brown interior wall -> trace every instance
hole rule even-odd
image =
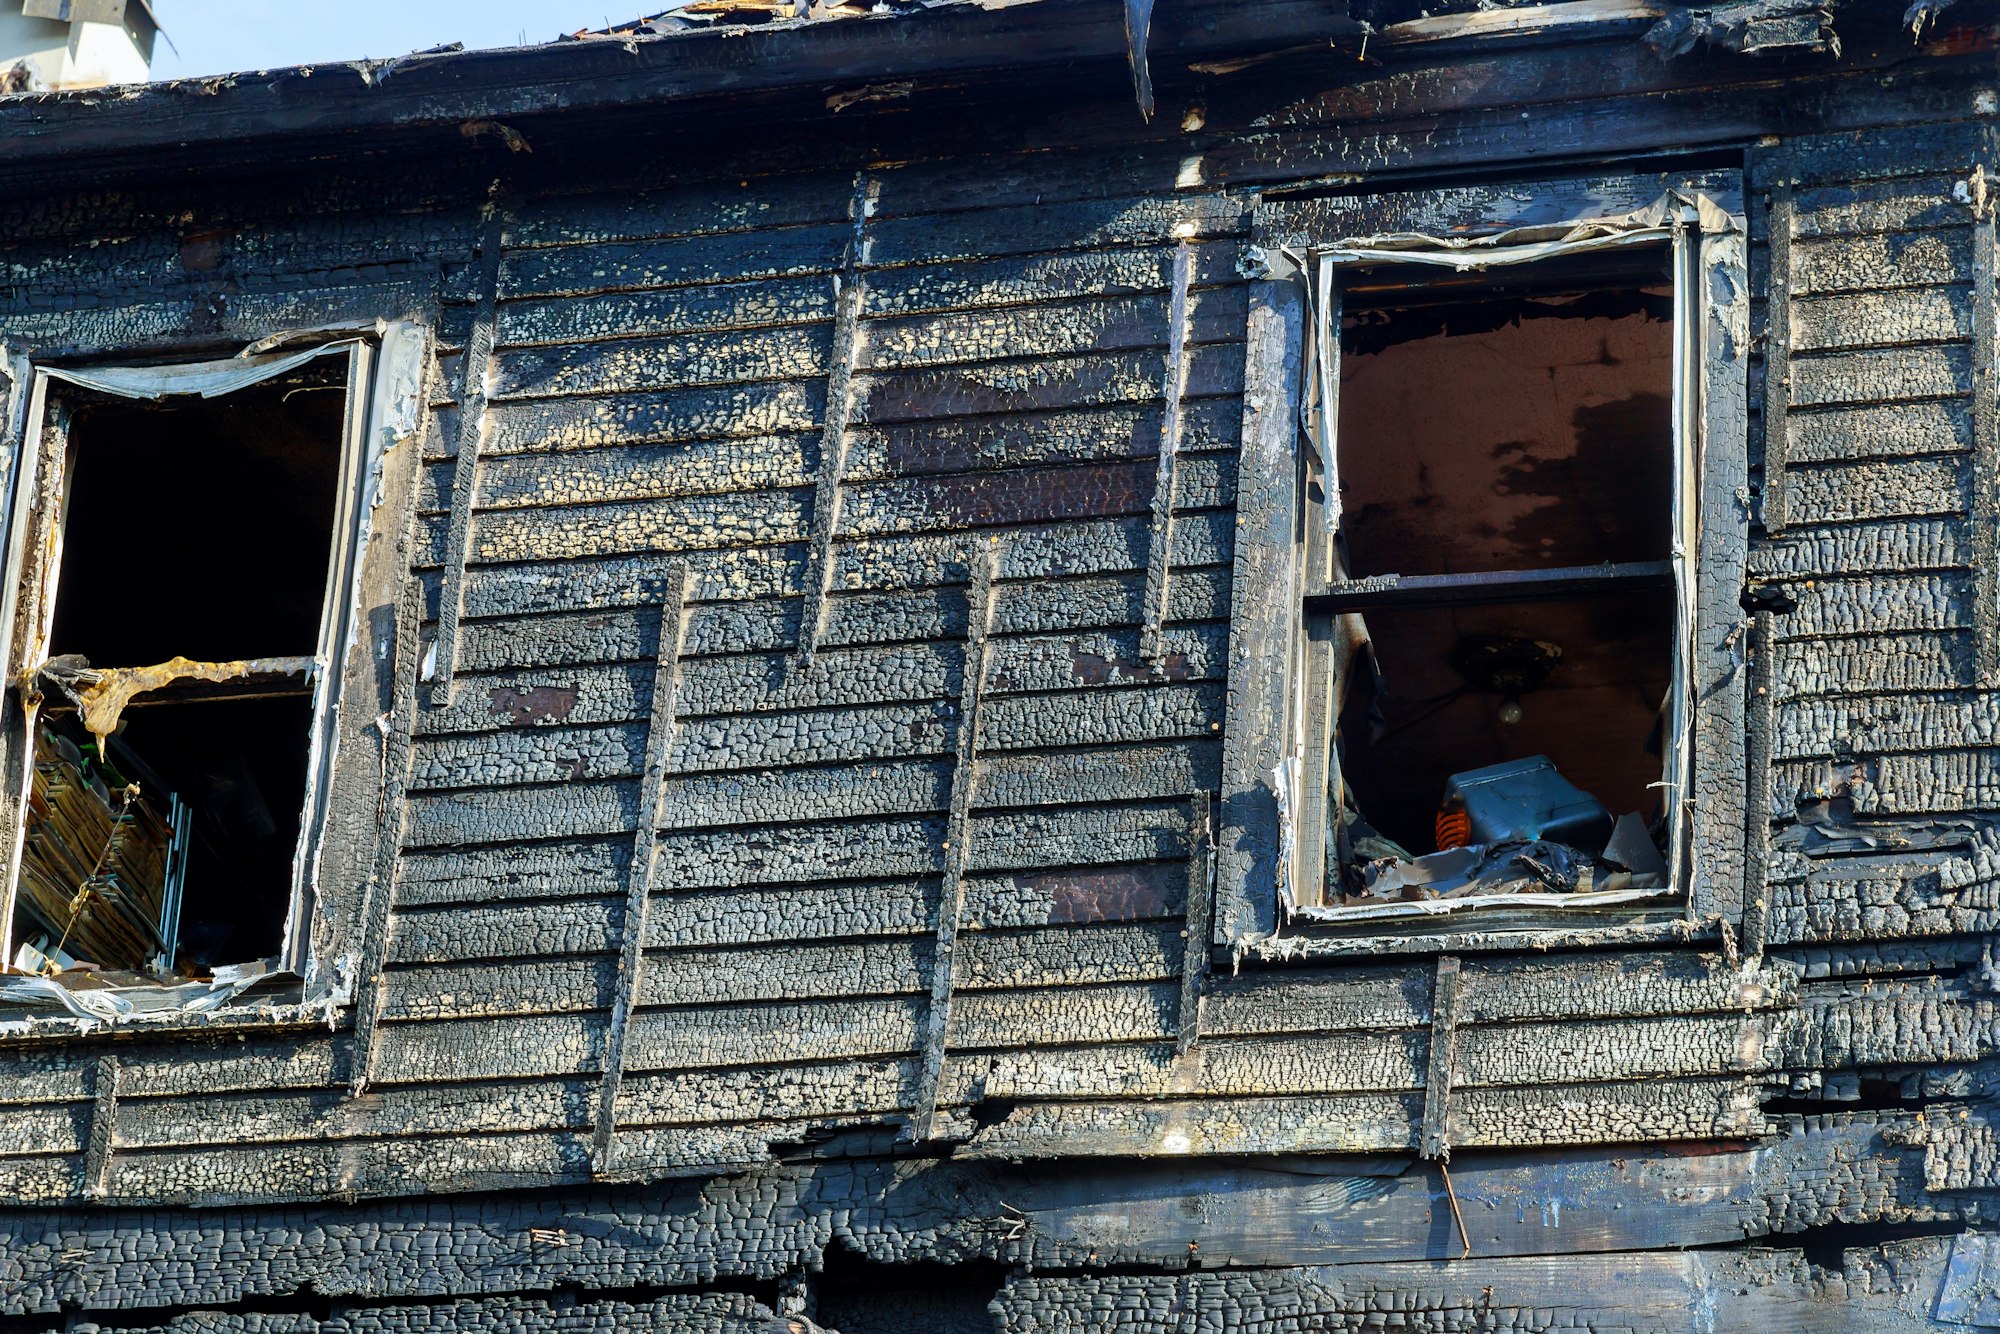
[[[1434,334],[1343,357],[1339,409],[1339,467],[1352,574],[1446,574],[1664,558],[1667,553],[1671,467],[1671,325],[1640,310],[1617,317],[1534,317],[1479,332]],[[1364,814],[1416,854],[1431,850],[1430,821],[1449,774],[1528,755],[1548,754],[1567,777],[1617,812],[1657,813],[1660,760],[1653,733],[1670,676],[1672,598],[1659,594],[1439,610],[1372,613],[1367,619],[1384,677],[1380,719],[1351,718],[1345,727],[1346,770]],[[1499,722],[1500,696],[1479,688],[1444,701],[1464,681],[1450,663],[1451,651],[1465,636],[1513,635],[1560,645],[1562,660],[1546,683],[1523,698],[1520,724]]]

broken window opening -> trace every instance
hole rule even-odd
[[[36,384],[37,451],[23,451],[11,532],[5,624],[16,694],[8,699],[9,777],[22,814],[12,834],[11,902],[0,923],[0,997],[100,1018],[157,1008],[208,1008],[246,991],[293,991],[305,960],[337,692],[328,670],[347,634],[358,524],[369,345],[350,339],[285,353],[175,366],[42,370]]]
[[[1689,373],[1689,216],[1505,247],[1474,260],[1450,245],[1407,236],[1337,247],[1320,258],[1313,453],[1304,460],[1307,567],[1294,733],[1302,739],[1291,905],[1308,916],[1383,925],[1444,912],[1567,909],[1625,912],[1678,892],[1686,831],[1682,803],[1694,514],[1689,503],[1696,377]]]

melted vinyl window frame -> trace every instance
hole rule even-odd
[[[277,970],[301,976],[308,997],[325,987],[311,945],[326,842],[330,791],[336,767],[344,664],[357,642],[362,556],[371,528],[371,492],[398,413],[396,380],[411,349],[425,344],[418,325],[394,322],[370,326],[360,337],[353,328],[275,335],[243,350],[246,358],[275,343],[305,350],[247,365],[244,373],[205,396],[220,399],[320,356],[344,355],[347,362],[337,486],[313,671],[307,779]],[[33,771],[28,741],[39,715],[38,699],[28,687],[46,657],[59,580],[70,445],[67,424],[51,420],[48,395],[58,382],[155,402],[167,394],[132,390],[157,376],[163,384],[177,371],[224,362],[144,362],[100,360],[41,364],[17,353],[5,365],[15,390],[6,442],[8,454],[4,587],[0,587],[0,663],[7,675],[0,711],[0,751],[4,751],[4,786],[0,792],[0,958],[12,959],[14,911],[24,850],[28,793]]]
[[[1305,419],[1298,502],[1303,521],[1300,611],[1294,617],[1285,703],[1286,757],[1277,778],[1282,808],[1278,882],[1282,918],[1331,926],[1424,928],[1497,910],[1528,909],[1559,920],[1594,911],[1687,906],[1693,818],[1693,692],[1703,397],[1701,276],[1703,212],[1694,201],[1669,196],[1653,218],[1600,220],[1585,234],[1477,247],[1412,236],[1347,239],[1309,252],[1302,277],[1308,285],[1303,410]],[[1386,263],[1435,265],[1446,272],[1526,266],[1571,254],[1655,246],[1666,248],[1673,281],[1671,554],[1676,614],[1667,735],[1661,780],[1668,817],[1668,881],[1664,888],[1586,894],[1492,894],[1387,905],[1341,905],[1328,902],[1328,878],[1333,866],[1324,798],[1312,799],[1338,778],[1329,640],[1311,638],[1302,598],[1338,587],[1332,543],[1342,519],[1338,469],[1340,280],[1343,271]]]

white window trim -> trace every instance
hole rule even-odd
[[[1544,919],[1572,934],[1590,917],[1579,896],[1508,895],[1379,908],[1318,905],[1320,849],[1303,845],[1300,794],[1315,780],[1306,773],[1302,597],[1317,536],[1305,495],[1308,453],[1334,457],[1318,423],[1337,420],[1318,390],[1338,382],[1317,351],[1312,308],[1325,313],[1339,264],[1391,260],[1476,268],[1632,243],[1675,246],[1675,574],[1680,618],[1680,747],[1666,771],[1680,783],[1682,824],[1671,864],[1672,902],[1705,929],[1739,916],[1744,899],[1742,782],[1696,784],[1696,768],[1742,769],[1740,590],[1746,534],[1748,300],[1744,229],[1734,172],[1699,179],[1631,178],[1274,204],[1259,209],[1258,234],[1271,275],[1253,286],[1231,655],[1231,713],[1226,732],[1215,943],[1240,953],[1286,953],[1285,932],[1389,920],[1421,932],[1477,930],[1480,908],[1548,909]],[[1372,209],[1452,225],[1364,234],[1339,225]],[[1525,215],[1530,225],[1507,227],[1503,220]],[[1482,210],[1494,225],[1476,226]]]
[[[386,451],[416,434],[425,404],[422,391],[429,354],[428,331],[413,321],[386,321],[355,329],[304,331],[265,338],[231,358],[162,364],[39,365],[20,355],[6,360],[15,395],[9,423],[4,587],[0,585],[0,659],[15,690],[6,707],[7,774],[14,779],[1,812],[5,878],[0,883],[0,957],[12,958],[14,906],[26,834],[25,812],[33,769],[28,744],[38,717],[39,698],[27,688],[46,659],[61,561],[61,531],[48,515],[60,512],[64,479],[58,464],[69,446],[66,437],[44,438],[50,389],[61,382],[124,397],[151,400],[184,393],[216,398],[277,376],[321,356],[345,356],[347,393],[331,542],[312,677],[312,713],[304,810],[277,970],[299,974],[308,995],[326,991],[325,962],[313,957],[313,919],[320,903],[333,775],[338,756],[343,686],[362,620],[362,557],[374,526]],[[44,543],[43,558],[30,566],[30,543]]]

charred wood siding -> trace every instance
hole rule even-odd
[[[1779,590],[1788,609],[1772,614],[1769,819],[1786,823],[1830,810],[1917,828],[1991,808],[1990,679],[1993,657],[1993,402],[1975,333],[1991,342],[1995,296],[1982,194],[1993,156],[1983,128],[1968,127],[1911,138],[1871,136],[1769,155],[1759,169],[1790,202],[1790,238],[1772,247],[1770,339],[1784,339],[1787,371],[1767,388],[1766,507],[1774,465],[1783,476],[1784,533],[1751,552],[1752,580]],[[1950,855],[1898,853],[1896,835],[1852,855],[1782,841],[1769,864],[1772,944],[1828,945],[1987,930],[1978,891],[1924,893],[1916,884],[1978,882],[1985,837],[1967,829]],[[1879,907],[1862,910],[1855,894],[1878,896]]]
[[[747,184],[513,199],[501,237],[483,425],[470,432],[446,398],[430,432],[417,570],[435,622],[450,542],[454,443],[483,440],[465,534],[455,691],[419,711],[366,1098],[347,1097],[348,1037],[270,1033],[224,1044],[140,1044],[122,1059],[110,1153],[87,1169],[111,1200],[289,1199],[585,1179],[623,944],[634,832],[656,794],[663,819],[615,1115],[624,1170],[689,1171],[767,1160],[769,1145],[915,1112],[932,991],[973,552],[991,544],[995,563],[949,1031],[936,1078],[939,1133],[970,1138],[967,1155],[1407,1151],[1418,1144],[1429,1060],[1431,965],[1422,959],[1207,981],[1200,1044],[1183,1044],[1190,799],[1217,783],[1243,324],[1238,203],[1152,185],[977,207],[912,169],[882,172],[858,231],[852,175],[756,177]],[[1532,966],[1467,959],[1453,1065],[1453,1147],[1746,1137],[1768,1131],[1766,1091],[1986,1053],[1985,1003],[1925,961],[1958,960],[1988,926],[1984,845],[1908,866],[1775,855],[1769,901],[1776,970],[1739,974],[1714,955],[1561,956]],[[1972,708],[1965,625],[1913,629],[1828,590],[1951,579],[1970,586],[1963,539],[1969,400],[1970,226],[1949,196],[1972,159],[1947,141],[1885,173],[1797,175],[1791,321],[1794,385],[1842,384],[1844,358],[1883,363],[1882,390],[1806,392],[1787,403],[1792,525],[1756,554],[1758,576],[1798,587],[1799,609],[1778,618],[1775,816],[1789,813],[1812,719],[1879,706],[1832,663],[1868,661],[1904,706]],[[85,1184],[94,1055],[83,1045],[0,1057],[14,1074],[0,1183],[19,1202],[72,1198]],[[838,520],[827,528],[824,635],[811,663],[799,661],[837,316],[836,274],[860,272]],[[1183,395],[1160,663],[1141,659],[1178,248],[1188,251]],[[658,795],[641,782],[667,584],[688,570],[675,731]],[[478,304],[478,216],[452,222],[456,259],[431,274],[449,388]],[[1839,982],[1862,964],[1799,947],[1940,936],[1909,984]],[[1915,531],[1935,535],[1901,573],[1855,553],[1906,549]],[[979,1102],[1013,1109],[986,1125],[968,1114]],[[1864,296],[1886,323],[1840,314]],[[1796,990],[1798,965],[1831,979]]]
[[[422,692],[367,1031],[287,1030],[224,1015],[182,1033],[0,1045],[0,1311],[221,1306],[247,1323],[274,1292],[297,1328],[463,1322],[748,1328],[839,1239],[872,1263],[976,1260],[1020,1268],[995,1306],[1012,1328],[1208,1325],[1276,1329],[1302,1304],[1357,1329],[1411,1292],[1450,1329],[1498,1312],[1593,1327],[1604,1252],[1655,1251],[1632,1272],[1660,1312],[1732,1283],[1780,1304],[1832,1280],[1793,1251],[1667,1253],[1858,1221],[1952,1227],[1992,1219],[1993,1132],[1961,1107],[1987,1093],[2000,1020],[1982,964],[2000,913],[1994,698],[1981,690],[1982,489],[1995,439],[1975,338],[1993,325],[1977,220],[1957,190],[1992,159],[1980,130],[1948,127],[1791,140],[1751,156],[1759,334],[1783,330],[1783,370],[1754,393],[1768,504],[1775,460],[1785,514],[1748,557],[1768,620],[1766,772],[1720,778],[1769,788],[1761,959],[1714,938],[1581,950],[1463,941],[1452,1013],[1435,1012],[1436,951],[1207,970],[1199,813],[1219,784],[1247,306],[1244,184],[1575,154],[1582,131],[1529,143],[1513,99],[1579,95],[1580,61],[1531,54],[1501,63],[1449,133],[1413,149],[1442,76],[1398,73],[1273,110],[1266,89],[1223,90],[1200,141],[1089,119],[1065,148],[983,158],[900,154],[716,178],[520,179],[491,224],[484,167],[421,181],[282,182],[233,200],[191,237],[177,197],[121,204],[90,224],[15,204],[0,331],[45,351],[252,338],[278,326],[422,310],[441,339],[412,578],[427,637],[458,613],[449,689]],[[1423,1262],[1458,1253],[1434,1167],[1418,1166],[1439,1029],[1450,1032],[1448,1140],[1477,1268],[1443,1275]],[[1602,151],[1658,145],[1661,66],[1617,57]],[[1940,1242],[1857,1252],[1839,1284],[1871,1312],[1904,1273],[1936,1292]],[[610,1063],[619,1172],[693,1182],[601,1182],[590,1153]],[[880,1162],[933,1095],[946,1164]],[[1732,144],[1777,122],[1748,94],[1699,124]],[[1333,1177],[1185,1159],[1347,1154]],[[953,922],[948,1019],[933,1058],[941,922]],[[1792,200],[1786,245],[1770,247],[1762,191],[1784,184]],[[491,308],[491,362],[475,380],[458,358]],[[1589,1221],[1566,1233],[1525,1204],[1561,1195]],[[971,562],[992,551],[990,606],[973,624]],[[986,660],[976,719],[963,708],[971,642]],[[686,571],[677,653],[659,612]],[[678,663],[672,710],[654,700],[664,650]],[[1861,104],[1930,115],[1922,90]],[[1888,840],[1855,845],[1847,821],[1888,821]],[[629,897],[653,838],[642,931]],[[1190,1218],[1183,1195],[1251,1201]],[[614,1059],[621,976],[638,979]],[[1182,1273],[1205,1261],[1285,1272]],[[724,1282],[746,1291],[633,1295]],[[295,1310],[307,1291],[352,1305]],[[646,777],[663,713],[672,739]],[[1106,1238],[1104,1200],[1131,1225]]]

